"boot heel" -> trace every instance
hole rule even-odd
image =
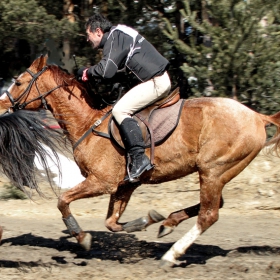
[[[139,182],[139,177],[146,171],[148,171],[154,168],[154,165],[150,164],[141,172],[141,173],[138,177],[134,178],[129,177],[129,175],[126,175],[123,181],[129,181],[130,183],[134,183]]]
[[[151,165],[147,166],[145,171],[148,171],[154,168],[154,165],[150,164]]]

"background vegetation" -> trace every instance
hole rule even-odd
[[[1,191],[0,194],[0,200],[18,199],[24,200],[22,199],[27,199],[27,197],[20,189],[15,186],[9,184],[5,184],[3,187],[2,193]]]
[[[85,35],[84,24],[88,17],[95,12],[100,12],[107,16],[114,24],[121,23],[134,27],[143,35],[154,44],[157,49],[171,61],[170,71],[173,86],[180,85],[182,98],[190,98],[204,96],[220,96],[233,98],[262,113],[273,113],[279,110],[280,82],[279,78],[280,66],[279,52],[280,32],[280,0],[186,0],[182,1],[160,0],[63,0],[0,0],[0,59],[1,63],[0,76],[7,84],[11,77],[24,71],[37,56],[42,53],[49,53],[49,63],[55,63],[72,72],[75,65],[72,57],[74,53],[79,66],[96,63],[100,58],[100,52],[94,52],[86,41]]]

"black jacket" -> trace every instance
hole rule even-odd
[[[119,25],[111,28],[111,30],[104,34],[99,47],[103,49],[103,57],[99,63],[89,68],[87,74],[94,77],[112,78],[118,71],[126,66],[129,70],[135,74],[140,81],[144,82],[156,76],[162,75],[169,65],[168,60],[163,57],[150,43],[135,30],[123,25]]]

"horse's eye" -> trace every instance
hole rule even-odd
[[[16,86],[20,86],[22,84],[20,82],[16,80],[15,83]]]

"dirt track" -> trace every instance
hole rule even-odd
[[[220,220],[200,237],[181,259],[182,265],[166,272],[158,268],[159,260],[169,247],[192,227],[195,222],[195,218],[185,221],[171,234],[161,239],[156,238],[159,225],[153,225],[145,231],[131,234],[109,232],[104,225],[109,196],[83,200],[71,203],[71,210],[82,228],[93,235],[93,246],[89,252],[84,252],[67,233],[59,212],[56,207],[56,199],[46,184],[42,182],[42,189],[51,199],[45,200],[36,197],[36,203],[26,200],[18,200],[0,201],[0,223],[4,228],[2,244],[0,248],[0,279],[143,279],[280,279],[280,187],[279,158],[260,154],[247,169],[225,187],[223,194],[225,201],[224,208],[220,210]],[[143,185],[136,190],[121,221],[127,221],[146,215],[148,211],[153,208],[166,216],[171,212],[197,203],[199,195],[198,178],[195,174],[177,181],[153,186]]]

